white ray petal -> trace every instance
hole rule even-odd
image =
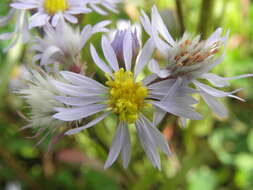
[[[65,132],[65,135],[72,135],[82,131],[83,130],[87,129],[88,128],[92,127],[101,121],[111,113],[109,112],[107,112],[103,114],[95,119],[91,121],[85,125],[74,129],[68,130],[69,131]]]
[[[106,36],[103,36],[102,39],[102,47],[104,55],[106,59],[114,71],[118,71],[119,70],[119,66],[118,63],[117,58],[113,49],[109,41]]]
[[[132,51],[133,53],[132,43],[133,39],[132,38],[131,30],[130,28],[128,29],[127,30],[123,40],[123,53],[124,59],[126,70],[131,70],[132,56]]]
[[[137,77],[139,73],[143,70],[144,67],[150,60],[154,51],[154,44],[152,40],[150,38],[145,44],[138,58],[137,63],[135,67],[135,77]]]
[[[123,167],[126,168],[127,168],[130,160],[131,154],[131,149],[130,136],[127,124],[125,124],[124,128],[123,126],[124,130],[124,138],[122,150],[121,154],[123,162]]]
[[[124,127],[127,127],[121,122],[120,122],[118,127],[117,128],[116,134],[115,134],[113,139],[112,146],[111,146],[109,154],[104,166],[105,169],[109,167],[114,163],[118,156],[122,148],[124,139]]]
[[[64,121],[70,121],[79,120],[81,119],[89,116],[102,111],[106,108],[106,105],[102,104],[92,104],[94,105],[89,105],[79,108],[67,108],[61,109],[61,111],[60,112],[53,115],[53,118],[58,119]]]
[[[200,91],[200,93],[206,103],[212,110],[212,111],[222,118],[224,118],[228,116],[228,112],[225,106],[214,97],[210,95],[203,91]]]
[[[90,48],[90,49],[93,60],[96,64],[103,72],[107,73],[111,76],[113,76],[111,69],[105,64],[107,63],[103,63],[105,62],[101,60],[96,51],[93,45],[91,43]]]

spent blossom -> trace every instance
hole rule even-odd
[[[200,35],[194,38],[189,34],[185,33],[182,38],[176,41],[172,38],[165,25],[155,6],[152,9],[151,20],[143,11],[141,19],[143,26],[151,38],[159,52],[167,59],[168,65],[164,68],[161,69],[157,62],[154,59],[149,66],[150,70],[163,80],[163,79],[176,78],[183,78],[187,85],[192,82],[206,103],[219,117],[227,117],[227,110],[224,105],[217,100],[217,98],[230,97],[242,100],[240,97],[233,95],[237,92],[242,89],[238,89],[231,92],[225,92],[217,88],[225,87],[229,85],[228,80],[253,76],[252,74],[247,74],[235,77],[222,77],[209,72],[224,60],[227,40],[229,32],[227,32],[225,36],[222,36],[222,29],[218,28],[207,40],[201,40]],[[212,87],[197,80],[199,79],[205,79],[211,83],[214,87]],[[186,121],[183,117],[182,121]],[[217,54],[221,52],[221,55]]]

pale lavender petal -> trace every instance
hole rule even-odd
[[[108,39],[106,38],[108,37],[103,36],[102,39],[102,47],[104,55],[106,59],[114,71],[118,71],[119,69],[119,67],[117,59],[114,51]]]
[[[154,73],[161,78],[165,78],[169,76],[170,74],[169,70],[165,69],[162,70],[157,62],[153,59],[152,59],[149,65],[147,66],[149,66],[149,70],[153,73]]]
[[[154,45],[152,40],[150,38],[145,44],[138,58],[137,65],[136,63],[135,70],[135,77],[137,77],[139,73],[143,70],[144,66],[149,62],[153,54],[154,49]]]
[[[65,19],[74,24],[78,23],[78,20],[75,16],[65,13],[64,16]]]
[[[91,104],[98,103],[107,99],[106,97],[99,97],[101,96],[95,97],[71,97],[61,96],[57,96],[54,98],[61,102],[67,105],[73,106],[77,106],[80,107],[85,106]]]
[[[66,133],[65,131],[65,135],[72,135],[77,133],[81,131],[91,127],[95,125],[101,121],[111,113],[109,112],[107,112],[103,114],[95,119],[91,121],[85,125],[74,129],[68,130]]]
[[[203,91],[200,91],[200,93],[206,103],[213,111],[215,113],[222,118],[224,118],[228,116],[228,112],[225,106],[221,103],[214,97],[210,95]]]
[[[68,80],[72,83],[76,85],[89,85],[91,87],[95,88],[102,90],[106,90],[107,88],[105,86],[98,82],[90,78],[83,75],[72,72],[66,71],[62,71],[60,72],[63,77]]]
[[[230,92],[225,92],[211,87],[199,82],[195,80],[196,81],[193,81],[194,84],[202,90],[211,95],[211,96],[218,97],[228,97],[226,96],[233,98],[243,101],[244,101],[243,99],[234,95],[231,94],[233,94],[241,90],[242,89],[238,89],[234,91]]]
[[[199,77],[206,79],[207,80],[213,85],[217,87],[223,87],[231,85],[229,84],[230,83],[226,81],[225,78],[224,78],[212,73],[205,73]]]
[[[107,64],[103,62],[98,55],[93,45],[91,43],[90,48],[90,49],[93,60],[96,64],[103,72],[107,73],[111,76],[113,76],[111,69],[106,65]]]
[[[58,119],[64,121],[72,121],[79,120],[97,113],[103,111],[107,106],[103,104],[96,104],[92,105],[88,105],[80,108],[65,108],[60,111],[60,112],[53,115],[53,118]]]
[[[122,156],[123,163],[123,167],[126,168],[128,167],[131,155],[131,148],[130,137],[128,127],[125,123],[124,130],[124,138],[122,150],[121,154]]]
[[[150,135],[153,137],[156,144],[167,156],[171,155],[171,154],[168,144],[165,139],[164,137],[158,129],[143,115],[141,113],[140,119],[141,117],[141,119],[145,124],[146,129],[148,130]]]
[[[175,42],[168,31],[156,7],[157,6],[153,6],[152,9],[152,22],[153,28],[155,25],[155,29],[157,29],[163,37],[171,46],[175,46],[176,44]]]
[[[132,40],[133,42],[132,35],[130,27],[126,32],[125,37],[124,35],[123,46],[123,53],[124,59],[126,70],[131,70],[132,56],[133,49],[132,46]]]
[[[137,133],[140,141],[142,145],[145,152],[152,163],[156,168],[160,169],[160,157],[158,152],[157,151],[156,146],[154,140],[148,136],[147,131],[145,129],[144,123],[140,122],[142,121],[137,120],[135,126],[136,124]]]
[[[111,146],[109,154],[104,166],[105,169],[109,167],[114,163],[118,156],[123,146],[124,138],[125,134],[124,133],[124,127],[127,127],[124,123],[120,122],[118,127],[117,128],[116,134],[115,134],[113,139],[112,146]]]

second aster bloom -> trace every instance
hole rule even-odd
[[[47,65],[55,63],[59,63],[63,64],[64,68],[68,68],[68,67],[79,63],[80,59],[80,53],[82,49],[91,36],[96,33],[101,32],[106,32],[109,30],[105,28],[111,21],[103,21],[98,23],[94,26],[86,25],[80,33],[79,28],[74,28],[64,21],[62,16],[54,29],[49,23],[44,28],[45,34],[45,38],[36,37],[32,49],[38,52],[33,58],[33,62],[40,60],[41,66]]]
[[[131,30],[127,30],[123,42],[123,46],[124,68],[120,67],[115,53],[108,39],[104,35],[102,38],[102,49],[108,64],[105,63],[98,55],[94,47],[91,44],[91,53],[94,61],[99,68],[104,72],[107,77],[107,81],[104,85],[99,83],[94,80],[79,74],[64,71],[60,74],[70,83],[66,83],[55,81],[54,83],[57,89],[66,96],[56,98],[70,108],[55,108],[59,112],[52,117],[65,121],[72,121],[84,119],[95,114],[100,113],[98,117],[81,127],[69,130],[66,134],[69,135],[77,133],[85,129],[93,126],[112,113],[117,116],[119,122],[105,166],[106,168],[113,164],[121,152],[124,167],[127,167],[129,162],[131,153],[130,144],[130,137],[128,129],[129,124],[134,124],[141,143],[147,155],[155,167],[160,169],[160,157],[157,148],[160,148],[165,154],[170,155],[169,147],[163,136],[159,131],[154,124],[149,121],[141,112],[145,107],[154,106],[176,115],[187,117],[198,120],[199,116],[191,107],[192,101],[191,97],[175,94],[178,90],[187,91],[187,89],[180,89],[180,80],[169,87],[163,83],[150,84],[149,77],[141,81],[137,79],[146,64],[150,61],[154,48],[151,40],[147,41],[137,58],[135,66],[133,66],[132,60],[132,37]],[[166,96],[166,104],[160,101],[160,97]]]
[[[149,66],[150,70],[158,76],[161,80],[171,78],[184,78],[186,85],[193,83],[208,106],[220,117],[226,117],[228,112],[224,105],[217,100],[217,98],[230,97],[242,100],[241,98],[234,95],[234,93],[238,92],[240,89],[230,92],[225,92],[198,81],[198,79],[205,79],[211,83],[215,87],[221,88],[229,85],[228,80],[253,76],[252,74],[248,74],[236,77],[221,77],[213,73],[209,73],[213,68],[224,60],[227,40],[228,40],[228,31],[225,36],[222,36],[222,29],[218,28],[207,40],[201,40],[199,36],[193,38],[190,34],[185,33],[182,38],[176,41],[172,38],[165,25],[155,6],[152,9],[151,21],[143,11],[141,18],[142,23],[146,31],[151,37],[151,38],[159,52],[168,60],[168,66],[162,69],[154,59]],[[221,51],[221,55],[217,54]]]
[[[54,26],[56,26],[59,20],[61,14],[63,15],[65,19],[72,23],[77,23],[78,21],[76,17],[74,15],[82,14],[86,13],[90,11],[81,0],[16,0],[10,5],[14,8],[20,10],[34,10],[34,14],[31,16],[29,24],[29,28],[38,27],[42,26],[49,22]]]

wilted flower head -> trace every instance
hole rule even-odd
[[[111,44],[112,47],[116,55],[119,62],[124,62],[123,52],[124,48],[123,46],[124,44],[124,39],[127,32],[127,30],[121,30],[117,31]],[[132,56],[134,60],[135,60],[139,52],[140,46],[139,40],[138,39],[137,32],[135,29],[133,33],[131,30],[132,39],[131,37],[132,41],[128,43],[132,43]]]
[[[83,2],[82,0],[17,0],[12,3],[11,4],[11,8],[12,7],[19,10],[33,10],[34,14],[31,16],[29,24],[29,28],[38,27],[45,25],[49,21],[54,26],[56,26],[59,20],[61,14],[63,15],[65,19],[74,24],[78,22],[77,18],[74,15],[82,14],[90,12],[90,11]]]
[[[117,158],[120,153],[122,153],[123,165],[127,168],[130,158],[130,138],[128,128],[131,123],[135,125],[141,143],[147,155],[152,162],[154,166],[160,169],[160,157],[157,148],[160,148],[165,154],[169,155],[168,145],[163,136],[155,126],[157,123],[151,123],[142,113],[143,109],[152,105],[156,108],[163,111],[157,112],[158,122],[163,114],[167,112],[188,118],[196,119],[200,119],[200,115],[195,112],[191,106],[195,102],[192,98],[185,95],[189,88],[182,88],[180,80],[170,85],[166,83],[150,83],[150,78],[148,77],[141,81],[137,78],[145,65],[150,61],[154,48],[151,40],[147,41],[140,52],[133,69],[132,33],[128,28],[123,40],[123,49],[124,67],[120,67],[112,46],[108,39],[104,35],[102,38],[102,49],[108,65],[99,57],[93,45],[90,48],[93,59],[97,66],[104,72],[107,77],[107,81],[104,85],[82,75],[64,71],[60,73],[70,84],[62,83],[64,82],[54,81],[56,88],[65,95],[57,99],[69,107],[67,108],[58,108],[58,113],[53,116],[54,118],[65,121],[72,121],[84,119],[95,114],[101,113],[100,115],[83,126],[75,129],[70,130],[65,134],[72,135],[95,125],[109,115],[113,114],[117,116],[119,122],[107,160],[105,164],[105,168],[109,167]],[[164,97],[167,101],[163,101]]]
[[[41,75],[38,71],[32,71],[31,79],[27,83],[28,87],[17,91],[18,95],[19,94],[25,99],[27,104],[30,109],[29,124],[23,128],[33,128],[38,135],[44,133],[42,132],[47,132],[47,134],[53,133],[57,131],[60,127],[65,125],[65,123],[52,117],[56,112],[54,107],[61,107],[65,105],[55,99],[55,96],[59,96],[60,94],[59,92],[52,83],[52,78],[46,74]]]
[[[226,45],[228,37],[228,31],[225,36],[222,36],[222,29],[218,28],[207,40],[200,40],[200,36],[193,38],[188,34],[184,34],[181,40],[176,41],[172,38],[165,25],[155,6],[152,9],[151,21],[143,11],[141,16],[142,23],[146,31],[150,36],[159,52],[168,60],[168,64],[165,68],[161,69],[157,62],[154,59],[149,66],[150,70],[158,76],[162,80],[172,78],[183,78],[186,84],[193,83],[207,104],[219,117],[227,117],[227,111],[224,105],[219,102],[216,98],[226,97],[226,96],[243,100],[233,94],[239,91],[240,89],[230,92],[224,92],[197,81],[197,79],[207,79],[214,87],[224,87],[229,85],[228,80],[233,79],[253,76],[252,74],[235,77],[224,78],[208,72],[214,67],[222,62],[225,56]]]
[[[80,33],[79,28],[73,28],[63,20],[62,16],[54,29],[49,23],[44,28],[45,34],[44,38],[37,37],[32,48],[34,50],[39,52],[33,58],[33,62],[40,60],[40,63],[42,66],[54,63],[61,63],[64,67],[62,68],[67,68],[80,62],[80,53],[82,49],[85,45],[88,39],[95,33],[100,32],[104,32],[109,31],[105,28],[111,21],[103,21],[98,23],[94,26],[86,25]]]

